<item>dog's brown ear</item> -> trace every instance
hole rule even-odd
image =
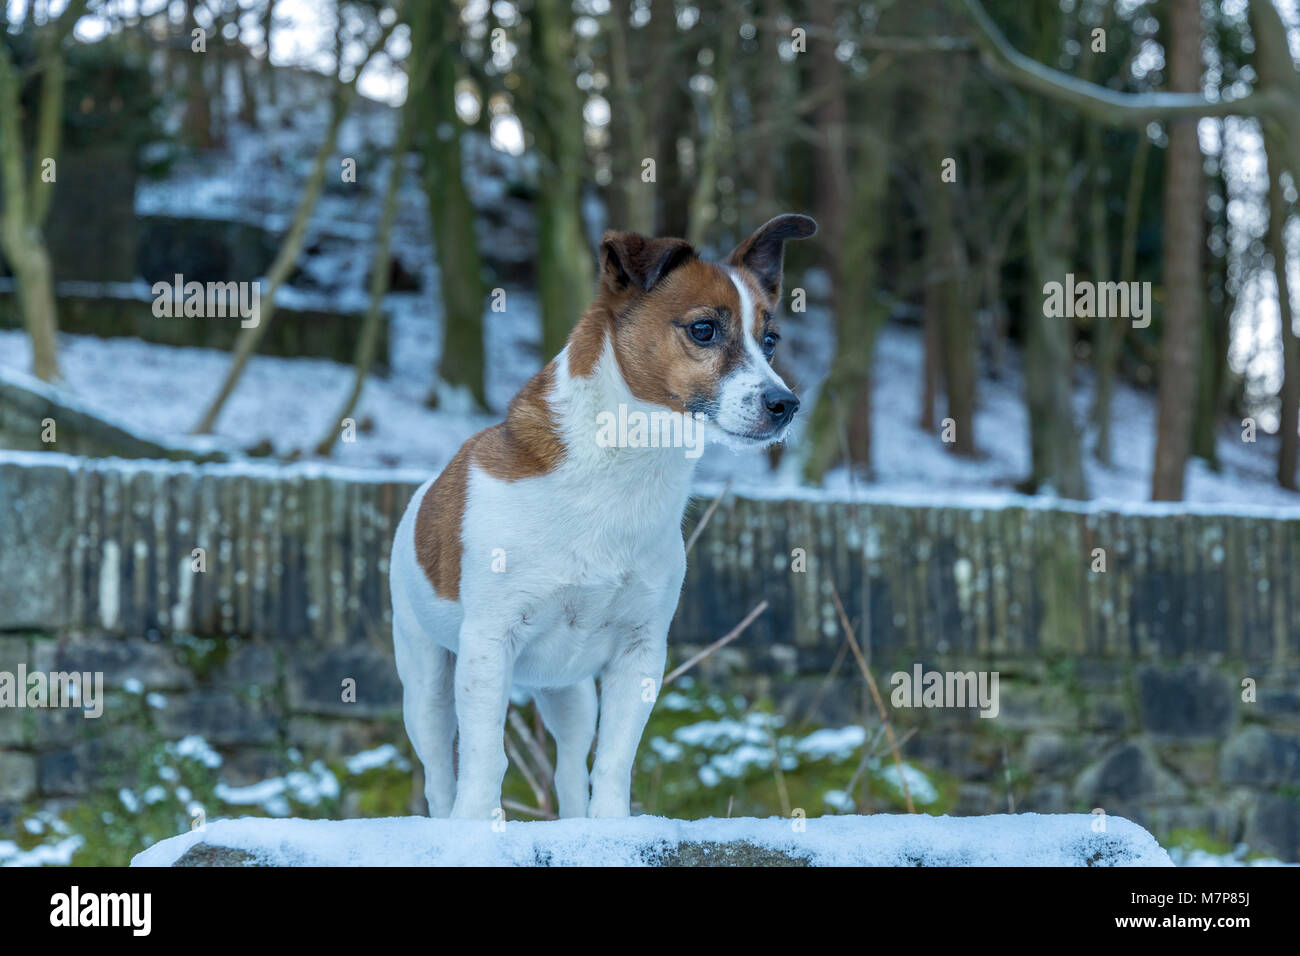
[[[817,232],[817,223],[810,217],[799,214],[783,214],[772,219],[761,226],[749,237],[737,246],[726,260],[728,264],[750,270],[758,279],[764,290],[771,296],[779,296],[782,282],[784,247],[785,240],[808,238]]]
[[[697,256],[694,247],[687,241],[675,238],[649,238],[633,232],[607,231],[603,236],[601,248],[602,282],[613,291],[620,292],[633,288],[642,292],[649,292],[673,270],[689,259]]]

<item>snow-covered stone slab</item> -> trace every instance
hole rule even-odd
[[[684,821],[644,815],[620,820],[509,821],[494,828],[492,822],[414,818],[364,819],[337,821],[252,818],[218,821],[201,830],[166,839],[134,857],[133,866],[748,866],[1173,866],[1168,855],[1145,829],[1121,817],[1104,817],[1105,832],[1096,832],[1097,816],[1020,814],[967,817],[912,815],[835,816],[804,820],[743,818]]]

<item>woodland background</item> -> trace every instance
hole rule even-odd
[[[489,389],[501,343],[491,293],[517,280],[528,305],[505,305],[523,324],[523,371],[556,352],[591,294],[595,243],[601,226],[683,236],[718,255],[772,214],[796,209],[816,216],[822,233],[790,251],[786,299],[801,288],[812,308],[792,316],[784,370],[814,401],[783,472],[791,482],[870,481],[895,452],[875,434],[881,394],[934,446],[951,418],[944,455],[977,463],[1023,447],[1013,487],[1081,499],[1098,495],[1090,469],[1132,465],[1152,499],[1181,500],[1189,461],[1213,473],[1250,441],[1242,479],[1295,489],[1300,378],[1291,299],[1297,271],[1294,168],[1300,148],[1300,19],[1292,2],[922,0],[908,3],[555,1],[414,3],[215,0],[162,3],[10,3],[0,74],[4,208],[0,248],[30,349],[12,363],[57,381],[62,280],[88,280],[141,215],[112,186],[197,188],[203,168],[237,169],[242,199],[275,178],[279,220],[261,222],[264,254],[242,271],[213,266],[214,280],[261,277],[264,321],[234,338],[222,372],[187,373],[186,428],[168,420],[161,430],[211,432],[274,324],[304,320],[281,310],[312,284],[332,199],[350,200],[359,226],[350,247],[355,317],[334,349],[359,369],[350,387],[320,388],[338,414],[291,454],[327,455],[373,373],[384,375],[392,293],[415,287],[425,294],[415,318],[434,339],[420,400],[490,419],[505,403]],[[1044,284],[1076,280],[1152,282],[1154,321],[1140,330],[1124,320],[1045,316]],[[882,332],[919,329],[917,367],[901,377],[876,355]],[[345,173],[348,130],[379,101],[395,105],[392,117]],[[151,283],[180,269],[161,248],[127,257],[116,278]],[[64,157],[65,180],[90,167],[95,185],[72,212],[42,170]],[[1020,404],[1015,423],[978,417],[987,392],[1010,375]],[[304,95],[317,125],[283,148]],[[1151,407],[1140,423],[1123,419],[1117,388]],[[403,247],[401,221],[418,215],[419,242]],[[519,160],[493,180],[481,157]],[[233,218],[240,196],[201,215]],[[265,436],[233,435],[245,450]]]

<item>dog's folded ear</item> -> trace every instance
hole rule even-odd
[[[761,226],[749,237],[737,246],[726,260],[728,264],[750,270],[758,279],[763,288],[769,295],[778,296],[781,289],[785,240],[808,238],[817,232],[817,223],[810,217],[799,214],[784,214],[773,218]]]
[[[649,238],[633,232],[607,231],[602,238],[601,249],[602,280],[612,291],[621,292],[631,288],[648,293],[673,270],[696,255],[694,247],[687,241],[675,238]]]

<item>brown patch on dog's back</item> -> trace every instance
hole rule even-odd
[[[556,368],[554,360],[536,374],[511,401],[505,421],[478,434],[470,441],[475,443],[473,462],[494,477],[508,481],[514,481],[545,474],[555,469],[564,458],[565,449],[551,409],[546,397],[554,388]]]
[[[564,458],[564,446],[545,397],[555,385],[555,366],[553,361],[536,374],[512,400],[505,421],[482,431],[468,439],[427,492],[417,512],[414,535],[417,560],[439,597],[453,601],[458,600],[463,547],[463,525],[470,467],[475,465],[499,480],[512,481],[543,475],[555,469]]]
[[[458,600],[461,559],[463,550],[462,529],[471,450],[478,436],[474,436],[460,449],[426,493],[417,512],[414,534],[414,541],[417,560],[438,596],[446,600]]]

